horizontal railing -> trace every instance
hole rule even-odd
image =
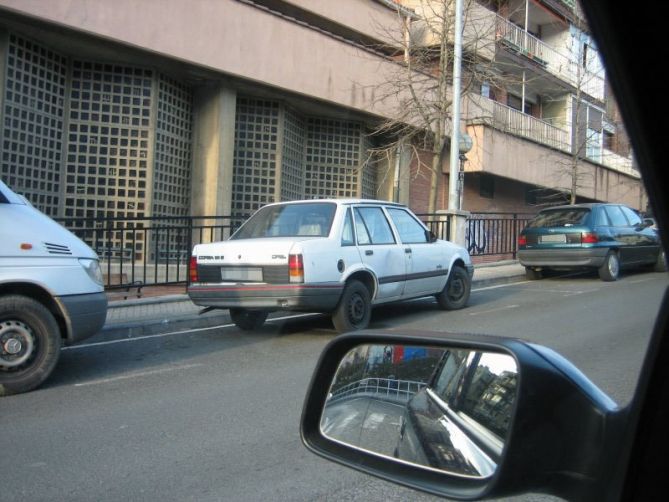
[[[359,397],[371,397],[405,404],[418,392],[427,385],[423,382],[382,378],[367,378],[349,384],[337,390],[329,395],[327,404],[332,404],[336,402]]]
[[[57,220],[95,250],[100,259],[106,289],[117,289],[140,285],[171,285],[187,283],[188,265],[194,244],[226,240],[246,218],[234,216],[205,216],[201,217],[183,216],[181,217],[107,218],[57,218]]]
[[[529,139],[538,143],[552,147],[568,153],[572,150],[569,131],[559,128],[545,120],[532,116],[483,96],[471,96],[468,102],[468,108],[467,117],[470,124],[484,124],[498,130]]]

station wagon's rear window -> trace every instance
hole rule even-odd
[[[266,206],[257,211],[230,239],[234,240],[256,238],[287,237],[325,237],[329,235],[336,208],[336,204],[328,203],[316,203],[291,204]]]
[[[526,226],[529,228],[565,227],[579,225],[583,224],[590,210],[586,208],[565,208],[541,212]]]

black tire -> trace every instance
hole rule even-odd
[[[666,258],[664,250],[660,249],[657,259],[657,260],[653,268],[654,272],[666,272],[667,270],[667,265]]]
[[[525,267],[525,271],[526,277],[529,280],[538,280],[542,279],[543,275],[542,271],[540,270],[535,269],[531,267]]]
[[[246,331],[252,331],[261,328],[266,320],[268,315],[268,311],[260,311],[238,308],[234,308],[229,310],[230,315],[232,320],[239,329]]]
[[[614,281],[618,278],[620,270],[620,265],[618,255],[615,251],[609,251],[607,255],[603,264],[599,267],[598,272],[600,279],[604,281]]]
[[[445,310],[454,310],[461,309],[465,307],[469,299],[471,291],[471,281],[469,275],[465,269],[456,265],[452,270],[448,280],[443,290],[436,297],[439,306]]]
[[[347,284],[340,300],[332,316],[332,320],[336,330],[341,333],[364,329],[368,326],[371,318],[371,296],[369,291],[365,285],[357,280],[353,280]]]
[[[8,295],[0,299],[0,396],[22,393],[35,389],[47,379],[57,364],[60,355],[61,335],[59,327],[54,317],[48,309],[40,303],[30,298],[20,295]]]

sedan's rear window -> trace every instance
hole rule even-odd
[[[527,226],[529,228],[562,227],[574,226],[583,224],[590,210],[585,208],[569,208],[544,211],[538,214]]]
[[[325,237],[329,235],[335,211],[337,205],[330,203],[304,203],[266,206],[257,211],[231,238],[231,240],[274,237]]]

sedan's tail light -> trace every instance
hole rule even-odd
[[[521,246],[526,246],[527,244],[527,237],[524,235],[522,234],[518,236],[518,245]]]
[[[303,256],[300,254],[289,254],[289,279],[291,283],[304,283],[304,275]]]
[[[194,255],[190,258],[189,267],[189,282],[191,283],[195,283],[199,282],[197,267],[197,259]]]
[[[592,232],[584,232],[583,234],[582,232],[581,240],[582,244],[594,244],[598,242],[598,236],[596,233]]]

